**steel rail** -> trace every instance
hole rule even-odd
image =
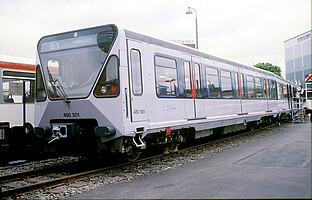
[[[171,157],[175,155],[179,155],[189,151],[200,149],[211,146],[213,144],[221,143],[227,140],[233,140],[233,138],[237,138],[246,135],[250,135],[256,133],[253,131],[250,131],[224,138],[193,146],[182,149],[177,152],[166,154],[161,154],[145,158],[139,160],[107,167],[97,169],[79,173],[54,179],[33,184],[4,191],[1,191],[0,187],[0,199],[8,198],[12,197],[14,198],[18,196],[40,190],[41,189],[49,187],[54,187],[66,184],[85,179],[88,177],[97,176],[97,175],[106,173],[120,169],[130,167],[139,164],[143,164],[148,163],[162,159],[162,158]],[[263,131],[278,125],[271,125],[260,129],[259,131]]]

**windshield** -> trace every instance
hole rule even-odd
[[[48,70],[49,73],[46,73],[48,77],[46,77],[48,89],[48,93],[51,98],[60,98],[60,94],[53,86],[62,87],[69,98],[86,97],[89,93],[94,82],[103,64],[107,54],[103,52],[97,47],[89,47],[86,48],[71,50],[63,52],[56,52],[42,55],[41,58],[42,65],[44,70]]]
[[[88,96],[95,81],[107,57],[109,50],[113,43],[116,34],[115,30],[111,32],[112,26],[109,26],[110,30],[101,29],[99,30],[92,30],[86,33],[86,31],[74,32],[62,34],[45,38],[40,41],[38,46],[39,50],[39,55],[44,76],[50,99],[63,99],[65,100],[75,98],[84,98]]]

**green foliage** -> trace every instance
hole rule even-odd
[[[281,71],[280,67],[276,66],[277,65],[273,65],[270,63],[259,63],[253,66],[267,71],[268,71],[272,72],[277,75],[281,77]]]

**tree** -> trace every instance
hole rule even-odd
[[[267,71],[268,71],[272,72],[277,75],[281,77],[281,71],[280,67],[276,66],[277,65],[273,65],[270,63],[259,63],[253,66]]]

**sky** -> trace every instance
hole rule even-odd
[[[199,50],[212,55],[250,66],[263,62],[268,62],[278,66],[283,69],[285,65],[284,56],[284,41],[307,31],[311,30],[311,0],[87,0],[0,0],[0,55],[19,57],[35,60],[36,56],[36,46],[41,37],[52,34],[113,23],[126,29],[150,36],[165,40],[195,40],[195,14],[186,14],[188,7],[194,8],[197,12],[199,43]]]

